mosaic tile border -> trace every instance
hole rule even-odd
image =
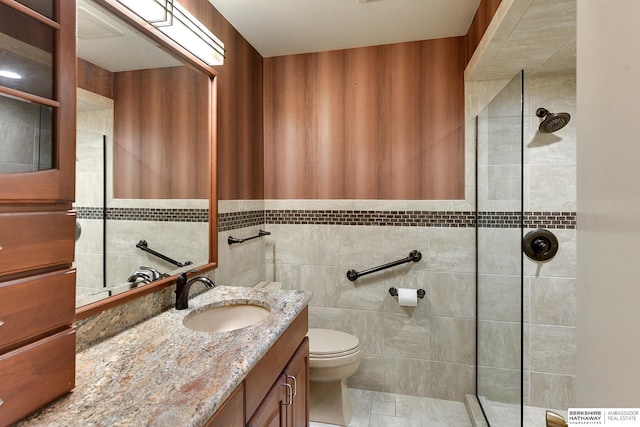
[[[469,211],[371,211],[349,210],[252,210],[218,214],[218,231],[220,232],[267,224],[312,225],[329,225],[411,227],[436,227],[463,228],[476,226],[475,212]],[[112,220],[192,222],[208,222],[208,209],[163,209],[141,208],[108,208],[107,219]],[[577,227],[576,212],[533,211],[524,213],[523,222],[525,228],[573,229]],[[516,212],[479,212],[478,217],[478,226],[484,228],[520,228],[520,215]],[[78,218],[102,219],[102,208],[76,207]]]
[[[576,212],[552,212],[536,211],[534,212],[525,212],[522,219],[525,228],[565,229],[576,229],[577,225]],[[520,214],[517,212],[478,212],[478,226],[482,228],[516,228],[520,227]]]
[[[459,228],[476,226],[475,212],[469,211],[385,211],[327,210],[265,210],[265,224],[299,224],[334,225],[391,226],[440,227],[450,227]],[[576,212],[556,212],[536,211],[534,212],[525,212],[522,219],[525,228],[570,229],[575,229],[577,225]],[[516,212],[479,212],[478,217],[478,223],[480,227],[489,228],[520,228],[520,214]]]
[[[525,228],[536,228],[559,229],[577,229],[577,216],[576,212],[535,212],[525,212],[523,221]]]
[[[303,224],[336,225],[377,226],[455,227],[475,227],[475,213],[458,211],[370,211],[348,210],[266,210],[266,224]]]
[[[264,225],[265,223],[265,210],[255,210],[253,211],[244,211],[218,214],[218,232],[227,231],[253,226]]]
[[[208,209],[183,209],[179,208],[173,209],[151,208],[107,208],[106,216],[107,220],[149,221],[166,222],[209,222],[209,213]],[[103,209],[94,207],[75,207],[77,217],[81,219],[102,219],[103,215]]]

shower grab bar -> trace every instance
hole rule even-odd
[[[347,272],[347,278],[351,281],[355,281],[360,277],[368,274],[376,272],[392,267],[413,261],[414,262],[420,261],[422,257],[421,253],[417,250],[410,251],[410,255],[406,258],[391,262],[383,265],[358,272],[352,269]]]
[[[240,239],[242,238],[237,238],[230,236],[229,236],[227,241],[229,245],[241,243],[264,236],[271,235],[271,232],[268,232],[260,229],[258,235],[246,238]]]
[[[164,260],[178,267],[182,267],[193,264],[190,260],[183,263],[181,263],[160,253],[149,248],[146,240],[140,240],[136,245],[136,247],[155,256]]]

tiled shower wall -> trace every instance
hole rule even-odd
[[[546,263],[536,263],[525,257],[525,280],[524,284],[525,306],[525,360],[525,404],[540,407],[566,409],[575,405],[576,343],[576,228],[567,227],[553,230],[559,241],[559,250],[555,258]],[[525,210],[553,212],[576,212],[576,74],[572,73],[534,77],[525,77]],[[553,112],[569,112],[573,118],[565,128],[553,134],[542,134],[536,131],[540,120],[535,116],[536,108],[545,107]]]
[[[576,274],[576,177],[575,74],[527,76],[525,72],[524,123],[524,208],[530,215],[525,221],[525,233],[538,227],[551,229],[559,240],[559,251],[554,259],[545,263],[536,263],[525,257],[524,300],[524,393],[526,405],[566,410],[575,403],[575,368],[576,348],[575,344]],[[485,231],[487,246],[479,248],[487,262],[483,269],[492,273],[491,278],[494,282],[495,298],[484,301],[493,305],[487,309],[489,319],[481,319],[482,325],[496,342],[483,342],[481,348],[498,348],[505,343],[520,344],[520,292],[508,299],[504,292],[500,292],[501,275],[520,271],[520,255],[517,249],[487,261],[487,254],[497,253],[492,247],[504,247],[517,240],[506,230],[511,224],[503,218]],[[479,367],[483,380],[488,380],[491,398],[501,402],[519,403],[520,377],[509,372],[520,367],[520,358],[506,360],[503,352],[485,355],[486,366]],[[542,134],[537,131],[539,120],[535,115],[536,108],[545,107],[553,112],[568,112],[574,117],[567,127],[553,134]],[[467,94],[472,104],[482,105],[481,98],[488,102],[501,86],[499,81],[468,83]],[[493,175],[489,174],[489,186],[505,193],[510,192],[508,174],[501,174],[500,168],[494,168]],[[511,132],[498,132],[490,138],[494,150],[500,151],[500,144],[513,144]],[[496,210],[505,210],[514,208],[496,205]],[[491,311],[501,311],[501,316],[492,316]],[[518,131],[515,140],[519,139]]]

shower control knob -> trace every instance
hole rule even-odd
[[[526,234],[523,240],[523,250],[529,258],[535,261],[545,261],[549,260],[555,256],[558,250],[558,241],[556,236],[548,230],[542,229],[536,229]]]
[[[532,243],[533,249],[536,254],[541,255],[547,252],[550,245],[550,242],[545,238],[540,237],[542,238],[536,238]]]

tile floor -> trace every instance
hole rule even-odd
[[[353,405],[353,415],[348,427],[472,427],[467,412],[463,403],[429,398],[424,398],[387,393],[354,389],[348,389]],[[334,427],[327,424],[311,422],[309,427]]]

